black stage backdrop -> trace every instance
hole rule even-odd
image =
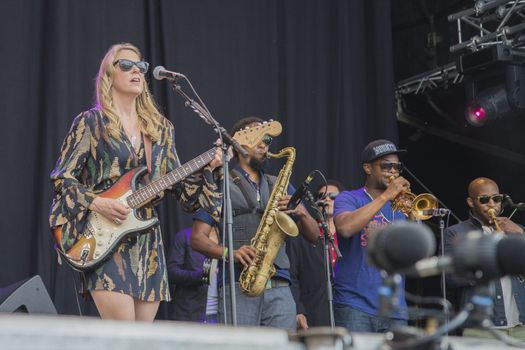
[[[0,60],[3,76],[0,86],[0,100],[3,117],[2,148],[2,253],[0,257],[0,287],[37,274],[41,275],[60,314],[78,314],[72,271],[58,264],[47,222],[51,193],[49,174],[57,158],[60,146],[74,116],[93,105],[94,80],[100,60],[111,44],[129,41],[138,46],[152,66],[161,65],[187,75],[216,118],[228,129],[241,117],[252,115],[280,120],[285,131],[273,147],[273,152],[287,145],[296,146],[298,154],[292,182],[298,183],[314,168],[343,181],[348,188],[361,185],[360,151],[367,142],[377,137],[398,139],[394,111],[390,11],[389,1],[349,0],[332,1],[300,0],[145,1],[131,0],[9,0],[2,2],[0,21],[2,53]],[[183,162],[208,149],[217,136],[192,112],[185,108],[182,100],[169,87],[168,83],[154,81],[151,86],[157,102],[175,126],[179,156]],[[170,198],[160,206],[165,237],[191,222]],[[96,314],[93,303],[80,301],[83,314]],[[274,160],[273,171],[279,170],[281,162]]]

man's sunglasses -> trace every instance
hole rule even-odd
[[[400,174],[403,170],[404,166],[402,162],[380,162],[379,164],[382,171],[388,171],[392,169],[392,168],[399,172]]]
[[[333,192],[330,192],[326,193],[319,193],[318,196],[318,200],[325,200],[327,198],[334,200],[338,195],[338,193]]]
[[[268,135],[265,135],[262,140],[263,143],[265,143],[265,145],[270,146],[273,140],[273,137]]]
[[[496,194],[492,195],[483,195],[477,196],[477,200],[482,204],[486,204],[489,203],[490,199],[492,199],[494,203],[500,203],[504,200],[505,196],[504,194]]]
[[[130,71],[133,67],[135,64],[141,73],[143,74],[147,73],[149,67],[149,63],[145,61],[139,61],[135,62],[127,59],[117,59],[113,64],[115,67],[118,63],[120,70],[124,72]]]

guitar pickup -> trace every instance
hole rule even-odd
[[[81,251],[80,256],[80,261],[83,263],[81,264],[85,264],[89,257],[90,249],[91,251],[89,244],[85,244],[87,245],[84,245]]]
[[[84,235],[86,239],[90,239],[92,237],[94,233],[93,231],[94,231],[91,225],[89,223],[86,227],[86,229],[84,233],[82,234]]]

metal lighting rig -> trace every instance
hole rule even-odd
[[[396,98],[400,98],[404,95],[411,94],[418,94],[438,88],[447,88],[451,84],[460,84],[463,80],[463,74],[470,69],[476,68],[481,65],[487,65],[495,61],[511,61],[525,62],[525,0],[476,0],[472,8],[466,9],[448,16],[448,22],[457,22],[457,29],[458,43],[449,47],[451,53],[466,51],[459,60],[398,82],[395,90]],[[465,40],[465,25],[475,30],[477,34]],[[480,51],[488,52],[485,54],[475,54]]]

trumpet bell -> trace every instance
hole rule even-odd
[[[414,198],[412,205],[412,213],[415,218],[421,220],[426,220],[430,219],[433,215],[428,213],[438,208],[438,202],[437,198],[433,195],[429,193],[422,193]]]

